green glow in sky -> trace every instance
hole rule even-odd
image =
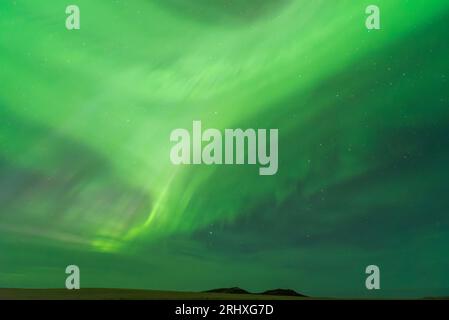
[[[65,265],[80,265],[84,287],[119,287],[182,290],[201,290],[234,285],[253,290],[286,287],[311,295],[364,295],[364,266],[377,263],[383,271],[383,296],[448,295],[449,200],[447,196],[449,137],[449,4],[448,0],[374,1],[381,9],[381,31],[368,31],[365,27],[365,8],[371,1],[342,1],[265,0],[254,3],[242,0],[225,1],[161,0],[74,1],[81,9],[81,30],[69,31],[65,29],[65,0],[2,0],[0,10],[0,287],[64,287]],[[191,128],[193,120],[200,120],[206,128],[279,128],[279,172],[273,176],[260,176],[255,166],[174,166],[170,161],[170,132],[176,128]]]

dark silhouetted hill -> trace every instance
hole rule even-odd
[[[229,288],[221,288],[209,290],[208,290],[204,292],[211,293],[219,293],[238,294],[247,294],[251,293],[247,291],[238,287],[233,287]]]
[[[261,293],[260,294],[266,295],[285,296],[308,297],[293,290],[289,289],[274,289],[272,290],[268,290]]]

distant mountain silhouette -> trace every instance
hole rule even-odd
[[[291,296],[304,297],[308,297],[293,290],[289,289],[274,289],[272,290],[268,290],[261,293],[259,294],[268,295]]]
[[[250,292],[238,287],[233,287],[229,288],[220,288],[209,290],[203,292],[210,293],[218,293],[239,294],[254,294],[263,295],[284,296],[304,297],[308,297],[307,296],[290,289],[275,289],[269,290],[259,293],[254,293]]]
[[[247,291],[238,287],[232,287],[230,288],[221,288],[204,291],[204,292],[213,293],[222,293],[239,294],[249,294],[251,293]]]

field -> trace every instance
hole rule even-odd
[[[55,289],[0,289],[0,300],[289,300],[308,299],[303,297],[273,295],[253,294],[212,293],[208,292],[184,292],[168,291],[146,290],[112,289],[83,289],[77,290]]]

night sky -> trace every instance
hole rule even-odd
[[[81,287],[138,288],[166,290],[200,290],[237,286],[254,291],[286,287],[311,296],[374,296],[401,297],[449,295],[449,2],[445,0],[306,1],[302,0],[221,1],[199,0],[70,0],[1,0],[0,5],[0,288],[62,288],[65,284],[65,267],[73,263],[81,268]],[[175,166],[170,161],[170,132],[177,128],[191,129],[193,120],[201,120],[204,128],[279,128],[279,170],[275,176],[260,176],[255,165]],[[365,266],[377,264],[381,271],[381,291],[365,290]],[[365,9],[371,3],[381,7],[381,30],[367,31]],[[65,7],[70,4],[80,5],[81,30],[67,31]]]

